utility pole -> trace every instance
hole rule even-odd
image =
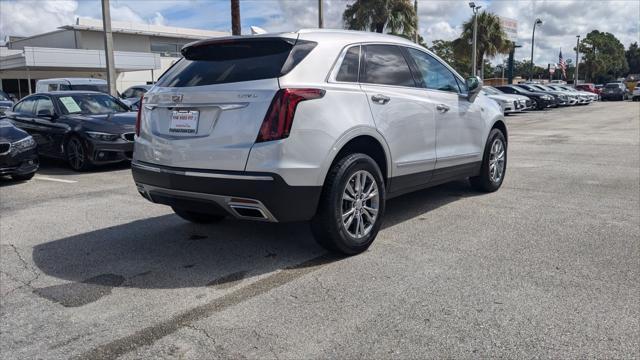
[[[533,59],[534,51],[535,31],[537,25],[541,25],[542,24],[542,20],[538,18],[537,18],[535,22],[534,22],[532,35],[531,54],[531,59],[529,77],[531,82],[533,79],[533,64],[534,60]]]
[[[474,14],[473,40],[472,65],[472,76],[476,76],[477,74],[477,13],[481,7],[482,6],[478,6],[473,2],[469,2],[469,5],[472,10]]]
[[[323,13],[323,0],[318,0],[318,26],[320,29],[324,28]]]
[[[109,92],[112,96],[117,96],[116,79],[113,48],[113,39],[111,27],[110,7],[109,0],[102,0],[102,15],[103,21],[104,43],[104,49],[106,61],[106,67],[107,81]]]
[[[419,25],[418,8],[418,0],[414,0],[414,11],[416,16],[415,31],[414,41],[417,45],[418,43]]]
[[[575,79],[574,86],[576,86],[578,85],[579,73],[578,74],[579,66],[579,47],[580,35],[577,35],[576,56],[575,75]]]
[[[239,0],[231,0],[231,13],[232,31],[232,35],[241,35],[241,26],[240,11],[240,7]]]

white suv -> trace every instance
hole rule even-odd
[[[356,254],[368,248],[380,230],[386,199],[456,179],[470,178],[472,186],[482,191],[496,191],[504,180],[507,158],[507,132],[501,109],[494,101],[479,93],[482,85],[478,77],[465,81],[449,66],[425,49],[399,37],[362,32],[313,29],[291,33],[209,39],[189,44],[182,49],[183,58],[167,71],[145,96],[139,112],[132,172],[139,192],[150,201],[171,206],[178,215],[189,221],[207,223],[218,221],[227,216],[244,219],[278,222],[311,220],[314,235],[320,244],[332,250],[348,254]]]

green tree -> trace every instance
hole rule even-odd
[[[484,56],[493,57],[499,54],[508,54],[512,45],[503,29],[499,18],[497,15],[484,11],[477,15],[477,62],[476,67],[479,67]],[[473,16],[463,24],[463,30],[459,38],[453,41],[455,55],[459,57],[463,56],[472,59],[472,54],[474,21]]]
[[[468,57],[459,57],[455,55],[453,41],[439,40],[434,40],[431,47],[429,49],[452,67],[461,75],[465,77],[468,77],[470,73],[471,61]]]
[[[637,42],[633,42],[625,53],[625,55],[629,68],[629,74],[640,74],[640,49]]]
[[[602,83],[627,75],[629,68],[625,54],[625,50],[623,45],[613,34],[606,32],[601,32],[597,30],[593,30],[579,43],[580,51],[583,55],[587,82],[595,82]]]
[[[348,5],[343,15],[343,20],[344,24],[347,29],[355,30],[374,31],[380,33],[387,32],[395,34],[402,34],[408,37],[414,34],[417,18],[412,2],[409,0],[357,0],[352,4]]]

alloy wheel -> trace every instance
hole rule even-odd
[[[361,239],[368,235],[373,228],[379,211],[380,197],[377,184],[372,174],[365,170],[359,170],[352,175],[347,182],[343,191],[342,199],[341,219],[343,228],[354,238]]]
[[[68,160],[71,166],[75,169],[80,169],[83,167],[85,160],[85,153],[82,145],[77,138],[73,138],[69,140],[67,147],[68,147]]]
[[[500,182],[503,176],[504,171],[505,159],[505,149],[503,141],[500,139],[495,139],[491,146],[489,161],[489,176],[490,180],[494,183]]]

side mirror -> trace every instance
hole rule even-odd
[[[482,88],[483,84],[483,81],[478,76],[474,76],[467,79],[466,82],[468,101],[473,102],[479,93]]]
[[[36,115],[37,117],[46,118],[53,120],[56,118],[55,113],[53,112],[49,109],[41,109],[43,110],[39,110]]]

